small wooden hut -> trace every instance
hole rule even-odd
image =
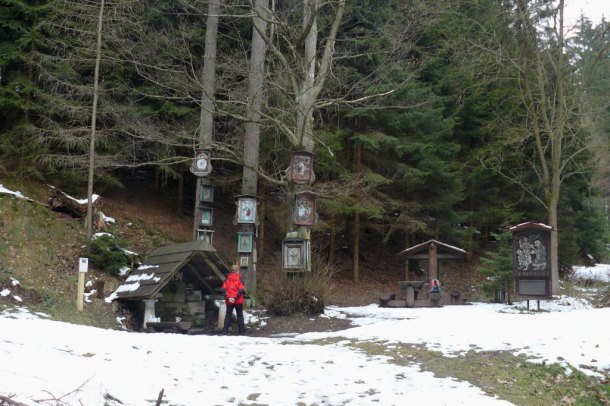
[[[146,329],[173,329],[179,331],[185,331],[191,328],[203,328],[206,323],[206,313],[214,309],[214,302],[223,298],[220,290],[229,270],[211,245],[203,241],[191,241],[158,248],[152,252],[138,269],[132,272],[121,286],[115,291],[117,300],[132,311],[140,327]]]
[[[432,289],[429,281],[439,279],[441,280],[439,262],[442,260],[448,260],[463,259],[468,255],[465,250],[432,239],[425,242],[406,249],[396,254],[402,256],[406,259],[425,260],[428,265],[426,276],[419,280],[407,280],[398,282],[400,290],[398,297],[394,294],[385,294],[380,297],[380,305],[383,307],[426,307],[441,306],[444,304],[463,304],[460,292],[453,290],[449,290],[442,288],[438,290]]]

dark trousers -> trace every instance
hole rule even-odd
[[[245,335],[245,329],[243,311],[243,304],[237,305],[226,304],[226,312],[224,322],[223,334],[228,334],[232,319],[233,309],[235,309],[237,317],[239,335]]]

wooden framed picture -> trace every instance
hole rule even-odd
[[[213,209],[207,208],[201,208],[200,211],[199,225],[204,226],[212,226],[213,224]]]
[[[245,268],[247,268],[249,265],[249,257],[247,256],[241,256],[239,259],[239,266]]]
[[[210,203],[214,201],[214,187],[210,185],[205,184],[201,184],[200,187],[200,195],[199,197],[201,202],[206,202]]]
[[[211,159],[210,154],[208,150],[199,149],[197,150],[190,169],[193,174],[197,176],[206,176],[210,174],[212,170]]]
[[[239,197],[237,211],[238,209],[237,218],[237,223],[254,224],[256,221],[256,211],[257,201],[255,197]]]
[[[284,240],[282,247],[282,268],[286,271],[302,271],[306,270],[307,264],[307,246],[306,248],[307,240]]]
[[[198,229],[197,232],[197,240],[206,242],[207,243],[211,245],[212,245],[214,231],[213,230],[205,229]]]
[[[300,151],[292,153],[291,162],[291,177],[293,182],[298,183],[308,183],[312,182],[313,166],[313,154],[309,152],[305,151]]]
[[[295,196],[294,219],[295,226],[296,225],[313,226],[315,222],[315,195],[311,193],[307,192],[297,193]]]
[[[253,233],[245,232],[242,232],[238,233],[238,252],[243,253],[251,253],[253,250],[253,242],[254,238]]]

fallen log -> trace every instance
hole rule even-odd
[[[49,199],[49,203],[48,205],[52,210],[65,213],[77,218],[82,218],[86,216],[87,210],[88,199],[77,199],[57,189],[53,189],[52,195]],[[94,218],[98,210],[101,206],[102,200],[100,196],[94,194],[92,197],[93,214]]]

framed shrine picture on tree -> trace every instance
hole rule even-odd
[[[204,184],[202,183],[200,186],[200,196],[199,198],[201,202],[213,203],[214,199],[214,187],[210,185]]]
[[[307,269],[307,240],[296,239],[294,240],[284,240],[282,247],[282,269],[285,271],[303,271]]]
[[[198,229],[197,232],[197,240],[203,241],[211,245],[212,245],[213,235],[214,231],[213,230],[205,229]]]
[[[212,226],[213,224],[213,210],[208,208],[205,208],[200,210],[200,218],[199,225],[204,226]]]
[[[253,233],[245,232],[242,232],[238,233],[238,252],[241,253],[251,253],[253,249]]]
[[[294,217],[294,221],[295,225],[313,226],[315,221],[315,194],[307,192],[302,193],[297,193],[295,196]]]
[[[202,149],[197,150],[190,169],[193,174],[200,177],[206,176],[210,174],[212,170],[211,160],[209,151]]]
[[[311,183],[313,180],[313,154],[309,152],[305,151],[293,152],[291,159],[291,163],[290,174],[293,182],[298,183]]]
[[[237,206],[237,222],[239,223],[252,224],[256,223],[256,211],[257,201],[255,197],[239,197]]]

